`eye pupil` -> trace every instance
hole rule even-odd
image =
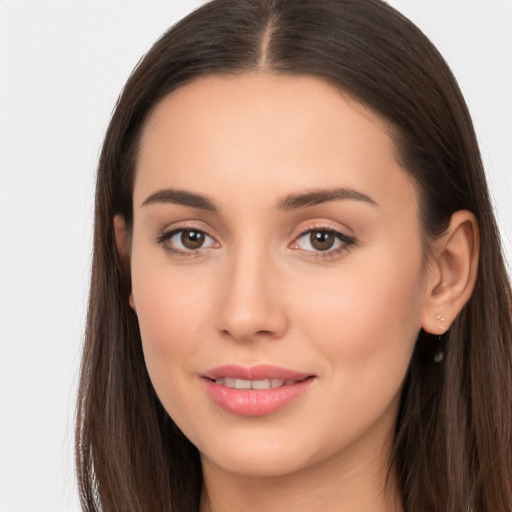
[[[193,230],[183,230],[181,237],[181,241],[184,247],[191,250],[195,249],[199,249],[203,244],[206,236],[202,232]]]
[[[312,231],[310,235],[310,242],[312,246],[316,249],[320,251],[325,251],[330,249],[333,247],[335,240],[335,233],[328,231]]]

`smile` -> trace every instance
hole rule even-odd
[[[239,416],[263,416],[271,414],[283,408],[297,399],[307,391],[316,378],[315,375],[305,374],[274,366],[262,365],[251,367],[246,367],[235,365],[228,365],[214,369],[202,376],[206,392],[212,401],[224,411]]]

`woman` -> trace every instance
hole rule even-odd
[[[90,305],[82,369],[77,432],[78,473],[85,510],[226,511],[234,510],[492,511],[512,509],[512,334],[510,289],[472,124],[459,90],[443,59],[415,26],[379,0],[215,0],[194,12],[166,33],[140,62],[121,95],[105,139],[98,172],[94,254]]]

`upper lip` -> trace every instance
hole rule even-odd
[[[209,370],[202,375],[205,378],[212,380],[223,378],[231,378],[249,380],[259,380],[272,379],[293,380],[300,381],[313,376],[313,375],[273,365],[264,364],[260,364],[252,366],[246,366],[235,364],[227,364]]]

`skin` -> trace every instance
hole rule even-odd
[[[445,331],[471,293],[476,267],[477,239],[476,223],[469,212],[457,212],[446,234],[433,244],[433,259],[426,264],[415,184],[397,162],[386,124],[373,113],[329,85],[313,77],[291,77],[254,73],[236,77],[206,76],[170,94],[157,105],[143,131],[134,187],[134,225],[130,234],[119,216],[114,220],[120,251],[130,259],[133,286],[130,302],[138,316],[146,364],[156,392],[171,417],[200,451],[204,477],[201,511],[397,511],[402,510],[393,471],[386,484],[389,456],[401,389],[420,328],[438,335]],[[201,375],[208,370],[231,362],[251,366],[263,362],[315,375],[306,393],[273,414],[248,418],[224,412],[207,395]],[[286,196],[341,188],[363,194],[370,200],[344,198],[288,209],[278,207]],[[153,194],[170,188],[202,195],[215,204],[217,211],[171,202]],[[162,234],[179,229],[198,230],[205,234],[204,245],[192,251],[181,244],[181,233],[162,241]],[[313,230],[341,232],[354,243],[335,237],[333,250],[319,251],[309,241]]]

